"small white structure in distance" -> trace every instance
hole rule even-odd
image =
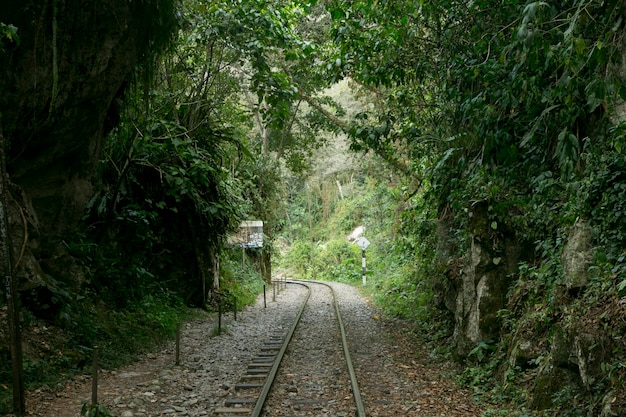
[[[353,243],[360,238],[363,234],[365,230],[365,226],[359,226],[353,230],[347,238],[349,242]]]

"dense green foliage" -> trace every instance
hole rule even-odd
[[[368,290],[388,314],[413,320],[416,331],[435,340],[452,335],[455,324],[449,295],[458,284],[472,244],[479,241],[500,257],[516,246],[515,271],[501,278],[508,288],[489,338],[456,353],[467,365],[464,381],[503,400],[544,410],[545,415],[598,415],[613,397],[620,408],[626,389],[623,301],[626,293],[626,150],[623,108],[626,91],[623,57],[625,4],[623,0],[527,1],[338,1],[220,1],[188,1],[179,6],[177,37],[154,59],[137,72],[119,98],[123,111],[102,154],[100,186],[79,229],[66,243],[84,276],[80,289],[50,288],[54,302],[38,314],[64,327],[84,349],[109,337],[114,350],[140,351],[153,339],[148,328],[166,336],[186,305],[207,306],[206,294],[218,256],[224,296],[248,301],[262,287],[258,271],[227,246],[226,238],[243,219],[263,219],[268,242],[265,250],[251,253],[254,262],[274,254],[277,235],[286,250],[281,264],[303,277],[361,283],[361,251],[345,238],[356,226],[365,226],[368,239]],[[331,141],[329,133],[345,133],[353,151],[364,157],[361,166],[344,166],[324,173],[317,152]],[[579,230],[588,230],[592,255],[584,262],[584,283],[573,285],[563,256],[570,237]],[[551,371],[560,345],[589,336],[588,362]],[[350,80],[360,105],[319,93],[339,80]],[[0,51],[18,42],[16,28],[1,23]],[[526,357],[518,353],[524,340],[537,341]],[[97,297],[108,307],[87,303]],[[146,327],[132,330],[128,320]],[[146,337],[127,338],[131,330]]]
[[[434,219],[421,198],[413,198],[408,203],[404,201],[403,187],[399,177],[384,169],[371,176],[371,166],[382,163],[379,158],[368,158],[362,167],[347,166],[345,171],[317,179],[307,185],[307,190],[304,194],[295,188],[289,206],[291,226],[282,237],[286,240],[288,248],[280,259],[280,265],[299,277],[342,282],[362,286],[362,250],[352,242],[348,241],[348,236],[361,225],[365,228],[364,235],[371,243],[366,252],[367,271],[366,275],[367,285],[363,289],[373,296],[388,315],[427,324],[428,319],[447,320],[445,316],[430,308],[434,295],[428,278],[434,271],[433,233]],[[380,177],[390,177],[390,181],[380,181]],[[341,195],[337,187],[338,180],[342,186]],[[444,325],[441,329],[444,335],[447,331]],[[408,227],[412,233],[405,232]]]
[[[613,307],[624,294],[625,226],[623,214],[626,166],[621,108],[626,91],[623,80],[624,8],[623,1],[527,2],[475,1],[471,2],[330,2],[337,58],[342,61],[341,74],[359,81],[373,97],[376,107],[355,119],[350,132],[355,150],[373,150],[407,176],[408,184],[419,184],[415,191],[424,194],[426,205],[406,206],[409,219],[431,212],[448,232],[441,234],[432,225],[428,234],[439,236],[439,253],[446,255],[432,284],[446,283],[445,267],[452,271],[467,252],[471,238],[489,239],[497,252],[508,241],[514,241],[523,248],[520,269],[501,314],[504,325],[502,340],[486,340],[475,349],[484,361],[490,352],[499,352],[482,374],[506,375],[503,386],[523,385],[528,375],[539,375],[532,404],[560,415],[597,415],[608,392],[624,394],[624,380],[618,364],[626,355],[619,309]],[[559,345],[559,335],[601,334],[584,324],[589,322],[606,321],[606,335],[599,337],[605,347],[595,353],[605,362],[594,378],[581,382],[546,378],[549,360]],[[563,252],[568,238],[581,223],[591,227],[593,257],[587,270],[589,284],[574,292],[564,270]],[[521,336],[526,334],[542,343],[524,369],[506,366]],[[407,221],[403,236],[417,236],[424,232],[424,222]],[[562,390],[550,397],[543,384]],[[419,283],[407,273],[404,279]]]
[[[514,241],[521,261],[499,315],[502,328],[497,339],[482,340],[469,353],[466,380],[484,391],[490,380],[500,386],[500,398],[516,399],[556,415],[596,415],[610,397],[624,398],[624,375],[621,365],[626,354],[620,299],[626,294],[624,216],[626,169],[622,108],[626,90],[623,80],[624,2],[581,1],[556,3],[483,1],[473,2],[328,2],[334,45],[328,50],[333,56],[327,69],[338,79],[349,76],[361,86],[361,95],[372,104],[343,125],[356,151],[373,151],[387,162],[407,185],[400,192],[392,185],[387,192],[397,197],[388,218],[394,218],[395,237],[385,246],[393,251],[378,253],[381,246],[373,245],[370,267],[375,278],[379,259],[394,263],[395,268],[382,268],[388,279],[373,282],[378,298],[390,313],[410,316],[417,311],[435,311],[461,272],[472,240],[490,241],[495,253],[502,253]],[[285,259],[286,265],[297,266],[297,260],[314,259],[309,269],[300,269],[301,274],[359,282],[353,268],[359,264],[354,254],[342,250],[342,228],[323,228],[325,218],[317,211],[307,238],[305,218],[298,227],[301,236]],[[584,348],[597,357],[593,377],[586,376],[586,360],[577,358],[580,376],[565,377],[550,370],[563,342],[587,336],[598,343]],[[581,229],[589,230],[593,252],[584,271],[586,285],[573,284],[564,256],[568,240]],[[539,341],[530,356],[516,364],[520,340],[529,338]],[[335,216],[354,202],[339,202]],[[363,221],[372,221],[361,211],[350,211]],[[602,331],[589,323],[605,323]],[[375,228],[367,231],[377,237],[380,231]]]
[[[27,385],[55,384],[57,379],[82,370],[94,345],[100,346],[102,366],[108,368],[120,366],[173,334],[175,324],[189,315],[188,307],[213,308],[218,301],[229,309],[236,298],[238,309],[254,301],[262,286],[260,259],[272,252],[270,241],[263,250],[248,252],[245,264],[225,241],[243,219],[264,219],[268,236],[281,227],[274,214],[280,194],[279,163],[262,153],[252,111],[245,103],[245,84],[262,99],[271,95],[271,68],[262,62],[270,55],[258,49],[272,48],[271,42],[283,42],[267,35],[281,29],[284,20],[273,12],[272,5],[257,5],[251,1],[245,14],[237,1],[207,5],[200,2],[187,2],[178,7],[175,23],[165,16],[159,20],[146,10],[144,34],[155,47],[146,48],[143,63],[115,97],[112,109],[122,109],[118,121],[113,111],[109,121],[115,123],[100,157],[100,182],[80,226],[63,242],[72,260],[70,272],[75,286],[70,288],[51,276],[47,288],[24,292],[23,299],[34,314],[25,325],[25,340],[27,345],[26,378]],[[10,387],[3,382],[11,380],[7,345],[3,339],[0,402],[9,407]],[[39,329],[54,326],[60,337],[45,344],[53,349],[37,355]],[[252,40],[259,34],[254,15],[273,27],[262,39]],[[137,7],[155,8],[173,7],[173,2],[139,2]],[[14,29],[3,24],[3,39],[16,40]],[[245,36],[236,36],[235,26],[248,28]],[[220,274],[220,288],[214,288],[214,271]],[[175,37],[162,25],[176,24]]]
[[[236,229],[240,220],[259,215],[267,224],[266,233],[270,235],[275,224],[273,210],[278,195],[276,163],[253,151],[257,145],[249,110],[242,103],[241,83],[268,67],[246,72],[246,63],[258,52],[247,44],[249,37],[232,39],[233,21],[224,25],[224,15],[234,14],[233,19],[244,19],[240,9],[226,2],[208,7],[194,2],[183,5],[179,13],[181,21],[177,39],[149,70],[141,69],[126,91],[120,124],[111,133],[102,163],[100,192],[92,199],[82,235],[69,246],[78,259],[82,259],[87,273],[86,285],[110,305],[123,308],[160,293],[173,293],[189,305],[206,306],[206,294],[213,286],[213,273],[218,258],[223,258],[219,268],[224,292],[250,303],[250,295],[259,291],[259,274],[238,267],[236,261],[228,261],[232,251],[226,244],[226,237]],[[244,26],[251,22],[237,21]]]

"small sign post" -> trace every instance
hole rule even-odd
[[[242,247],[242,269],[245,269],[246,248],[262,248],[264,236],[263,231],[263,221],[242,221],[239,226],[239,229],[237,233],[228,237],[228,243]]]
[[[366,284],[366,251],[365,253],[366,248],[370,245],[370,243],[366,238],[362,236],[354,243],[361,248],[362,252],[362,285],[365,286]]]

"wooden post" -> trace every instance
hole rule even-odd
[[[92,382],[92,406],[98,405],[98,346],[93,346],[93,368],[92,373],[93,371]]]
[[[176,323],[176,347],[175,360],[175,364],[176,366],[180,365],[180,323]]]
[[[200,274],[201,281],[202,279],[201,285],[202,297],[201,301],[201,305],[202,309],[205,309],[207,304],[207,296],[206,281],[206,277],[205,275],[202,271]]]
[[[219,254],[217,249],[214,249],[213,264],[213,281],[212,288],[215,292],[220,290],[219,267],[220,261]]]
[[[19,318],[19,301],[15,276],[13,271],[12,250],[9,229],[8,209],[9,203],[8,175],[6,170],[5,149],[5,141],[0,125],[0,259],[8,309],[8,325],[10,336],[10,348],[12,372],[13,403],[14,413],[19,416],[25,415],[24,381],[22,356],[21,333]]]

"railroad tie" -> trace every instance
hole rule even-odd
[[[259,388],[263,387],[264,384],[254,383],[239,383],[235,384],[235,391],[246,390]]]
[[[245,414],[250,415],[253,409],[241,407],[237,408],[238,407],[219,407],[221,408],[216,408],[214,411],[215,414],[223,414],[227,417],[230,415],[240,415]]]

